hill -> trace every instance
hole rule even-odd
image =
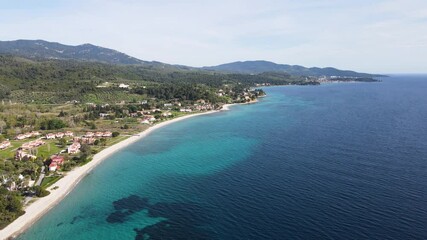
[[[330,76],[353,77],[375,77],[380,75],[371,74],[365,73],[360,73],[352,71],[346,70],[340,70],[332,67],[322,68],[315,67],[309,68],[297,65],[277,64],[272,62],[259,60],[260,61],[253,61],[235,62],[223,64],[217,66],[203,67],[203,69],[217,71],[233,73],[256,74],[267,72],[284,72],[292,75],[303,76],[312,76],[316,77],[323,76]]]
[[[265,83],[273,85],[296,84],[318,84],[308,79],[283,73],[266,73],[253,75],[243,74],[228,74],[198,70],[188,70],[177,68],[160,68],[142,65],[123,65],[71,60],[48,59],[50,60],[30,59],[9,55],[0,55],[0,100],[24,103],[59,103],[76,100],[83,102],[91,102],[95,101],[114,102],[122,100],[129,100],[142,97],[133,95],[131,91],[119,88],[118,85],[125,84],[135,89],[146,85],[147,89],[156,88],[171,88],[185,87],[189,89],[195,89],[201,86],[213,89],[220,89],[225,85],[232,86],[249,87]]]
[[[152,63],[140,60],[115,50],[101,47],[90,44],[85,44],[74,46],[66,45],[58,43],[41,40],[18,40],[14,41],[0,41],[0,54],[9,54],[23,57],[31,59],[69,59],[87,61],[94,61],[115,64],[162,64],[160,63]]]

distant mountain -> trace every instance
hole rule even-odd
[[[71,60],[97,62],[112,64],[127,65],[141,65],[152,68],[168,69],[172,71],[177,71],[181,70],[194,71],[206,70],[211,71],[217,71],[227,73],[254,74],[271,72],[285,73],[297,76],[330,76],[353,77],[375,77],[381,75],[376,75],[345,70],[340,70],[333,68],[319,68],[315,67],[311,68],[295,65],[278,64],[267,61],[249,61],[228,63],[216,66],[198,68],[180,65],[173,65],[154,61],[152,62],[141,60],[115,50],[101,47],[90,44],[85,44],[74,46],[66,45],[59,43],[40,40],[17,40],[13,41],[0,41],[0,55],[8,54],[29,59],[48,59]]]
[[[260,61],[254,61],[234,62],[220,65],[216,66],[207,67],[203,67],[203,69],[208,70],[218,71],[225,72],[234,73],[257,74],[265,72],[284,72],[292,75],[303,76],[330,76],[353,77],[370,77],[383,76],[379,75],[364,73],[360,73],[352,71],[346,70],[341,70],[334,68],[330,67],[326,68],[320,68],[316,67],[308,68],[301,66],[297,65],[277,64],[272,62],[259,60]]]
[[[31,59],[70,59],[88,61],[94,61],[115,64],[140,64],[149,63],[127,55],[118,51],[89,44],[84,44],[76,46],[65,45],[63,44],[41,40],[18,40],[14,41],[0,41],[0,54],[9,54],[23,57]]]

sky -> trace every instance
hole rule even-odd
[[[192,0],[183,1],[149,0],[75,0],[71,1],[59,0],[0,0],[0,40],[33,39],[40,39],[72,45],[87,43],[114,49],[143,60],[154,61],[193,66],[211,66],[235,61],[256,60],[266,60],[284,64],[301,65],[309,67],[334,67],[372,73],[427,73],[427,0],[258,0],[218,0],[214,1]]]

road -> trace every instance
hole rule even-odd
[[[35,182],[35,186],[40,186],[41,183],[45,176],[45,174],[44,169],[45,171],[45,166],[42,166],[40,175],[36,183]]]

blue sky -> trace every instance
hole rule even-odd
[[[151,1],[123,0],[119,1],[107,0],[24,0],[20,1],[0,0],[0,40],[31,39],[41,39],[74,45],[88,43],[115,49],[144,60],[152,60],[194,66],[206,66],[241,60],[256,60],[261,59],[282,63],[324,67],[329,66],[360,71],[382,73],[427,73],[425,61],[427,54],[427,0],[358,0],[329,0],[235,1],[231,0],[201,1],[167,1],[163,0]]]

